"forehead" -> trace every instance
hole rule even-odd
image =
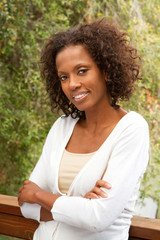
[[[87,62],[94,62],[92,58],[88,52],[85,46],[80,44],[78,45],[70,45],[64,48],[57,54],[56,59],[56,64],[57,68],[58,68],[64,64],[66,65],[66,64],[70,62],[77,63],[78,61]]]

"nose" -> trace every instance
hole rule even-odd
[[[80,87],[81,86],[81,82],[79,81],[78,77],[74,75],[70,75],[69,84],[70,89],[73,90],[74,90]]]

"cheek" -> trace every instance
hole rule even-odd
[[[65,87],[62,83],[61,85],[61,88],[64,93],[65,93]]]
[[[62,84],[61,83],[61,87],[63,92],[67,97],[68,99],[68,94],[67,87]]]

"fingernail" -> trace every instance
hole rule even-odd
[[[110,189],[112,187],[110,183],[107,184],[107,185]]]
[[[106,197],[107,197],[109,196],[105,193],[102,194]]]

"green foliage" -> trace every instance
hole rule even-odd
[[[8,194],[17,195],[18,188],[22,183],[28,177],[31,170],[37,161],[41,152],[44,140],[52,124],[57,117],[50,112],[49,100],[46,95],[44,85],[40,78],[38,61],[43,41],[53,33],[62,29],[68,28],[70,25],[77,24],[82,17],[82,13],[81,8],[85,8],[86,4],[85,1],[79,1],[78,4],[74,1],[61,1],[33,0],[29,1],[21,0],[0,0],[0,69],[1,73],[0,82],[0,94],[1,98],[0,107],[0,122],[1,126],[0,139],[1,144],[0,149],[1,154],[0,161],[1,170],[0,175],[0,187],[1,193]]]
[[[0,137],[0,154],[1,152],[0,163],[1,168],[0,177],[0,189],[2,193],[15,195],[23,180],[27,178],[31,170],[39,158],[43,143],[49,129],[57,116],[50,113],[49,101],[46,95],[44,85],[40,78],[38,62],[40,50],[45,39],[53,33],[77,24],[83,22],[87,22],[100,17],[107,16],[116,20],[120,27],[128,32],[142,57],[142,79],[137,85],[137,89],[130,102],[124,102],[123,107],[129,110],[134,110],[142,114],[149,123],[151,140],[150,162],[141,187],[141,192],[143,196],[150,196],[156,200],[160,199],[159,185],[160,165],[160,132],[159,128],[160,116],[159,97],[160,89],[159,85],[160,75],[159,71],[160,67],[160,9],[159,0],[138,0],[134,1],[130,0],[86,0],[59,0],[55,1],[43,0],[0,0],[0,69],[1,73],[0,80],[0,122],[1,126]]]

